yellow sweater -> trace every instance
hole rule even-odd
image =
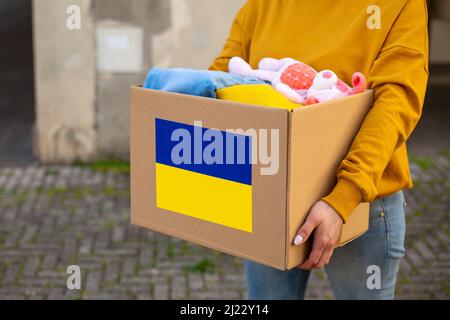
[[[268,57],[280,58],[291,57],[311,65],[317,70],[330,69],[336,72],[340,78],[350,84],[353,72],[360,71],[368,77],[369,87],[374,90],[375,98],[373,107],[367,116],[346,157],[339,166],[337,173],[337,183],[333,191],[323,199],[337,211],[345,221],[360,202],[369,202],[403,189],[412,187],[406,147],[406,141],[415,127],[421,115],[428,77],[428,52],[427,11],[425,0],[374,0],[370,1],[298,0],[248,0],[238,13],[232,25],[228,39],[220,55],[210,67],[211,70],[228,71],[228,60],[234,56],[240,56],[256,68],[261,58]]]

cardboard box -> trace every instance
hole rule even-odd
[[[306,258],[311,242],[295,247],[292,242],[299,227],[304,221],[312,205],[334,187],[337,167],[346,154],[362,122],[373,102],[373,95],[370,90],[365,93],[291,111],[275,108],[255,106],[226,101],[151,90],[133,86],[131,90],[131,223],[143,227],[233,255],[255,261],[282,270],[287,270],[296,267]],[[361,204],[342,228],[339,244],[344,244],[367,231],[369,204]],[[213,141],[218,142],[222,139],[226,155],[217,152],[219,143],[214,153],[207,146]],[[247,159],[238,161],[240,147],[249,146]],[[269,163],[265,147],[274,153]],[[220,167],[220,158],[231,168]],[[232,133],[227,129],[239,129],[245,130]],[[278,145],[278,164],[275,154]],[[264,143],[264,134],[270,143]],[[198,155],[205,159],[194,159]],[[214,160],[215,164],[207,166]],[[181,148],[181,142],[186,149]]]

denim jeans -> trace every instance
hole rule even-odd
[[[330,262],[325,268],[329,280],[336,299],[394,299],[396,279],[399,268],[400,261],[405,252],[404,244],[405,230],[405,202],[403,193],[401,191],[383,198],[376,200],[371,204],[370,213],[369,230],[363,235],[343,247],[336,248]],[[297,268],[287,271],[280,271],[254,262],[246,261],[245,266],[248,288],[248,299],[275,299],[295,300],[304,298],[310,271],[301,270]],[[377,286],[376,276],[379,275],[379,281]]]

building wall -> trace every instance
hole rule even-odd
[[[233,18],[244,0],[211,1],[195,0],[133,0],[127,1],[105,0],[33,0],[35,55],[36,109],[37,113],[35,145],[38,158],[45,163],[63,162],[69,163],[75,160],[89,161],[97,158],[118,157],[128,160],[129,150],[129,85],[142,83],[149,68],[153,66],[168,67],[180,66],[198,68],[206,68],[221,50]],[[65,11],[69,5],[81,6],[81,30],[70,30],[65,26],[68,15]]]
[[[152,39],[152,55],[154,64],[163,67],[178,67],[207,68],[219,53],[226,40],[234,16],[245,1],[243,0],[210,1],[198,0],[165,0],[170,3],[172,9],[170,13],[171,28],[163,30],[155,34]]]
[[[448,19],[436,18],[431,21],[430,47],[430,62],[436,64],[450,64],[450,43],[449,39],[450,27],[450,16]]]
[[[149,68],[153,65],[152,58],[152,37],[159,31],[171,28],[170,21],[170,8],[168,0],[155,0],[151,1],[141,0],[122,1],[100,0],[94,0],[93,12],[97,31],[96,37],[97,41],[97,71],[96,75],[97,89],[97,152],[100,157],[116,157],[127,158],[129,151],[129,123],[130,119],[128,87],[132,84],[141,84]],[[106,44],[102,43],[102,38],[107,37],[114,39],[116,33],[138,38],[133,40],[137,47],[130,50],[130,54],[119,55],[116,61],[111,61],[110,65],[105,68],[99,66],[110,52],[110,48],[103,49]],[[136,66],[127,66],[127,62],[131,62],[141,60]],[[141,58],[136,58],[132,54],[138,54]],[[110,35],[104,36],[105,31]],[[123,69],[118,72],[118,68]]]
[[[90,0],[35,0],[33,5],[35,64],[36,125],[35,148],[39,159],[44,163],[61,162],[70,162],[76,159],[89,160],[95,155],[96,149],[96,85],[94,27]],[[71,31],[66,28],[66,8],[73,3],[78,4],[84,17],[82,21],[82,31]]]
[[[116,157],[128,159],[129,151],[129,85],[142,83],[148,70],[151,66],[206,68],[220,51],[227,36],[233,17],[246,0],[131,0],[127,1],[107,0],[33,0],[34,18],[36,113],[35,147],[38,158],[44,163],[61,162],[69,163],[75,160],[92,160],[97,158]],[[432,23],[431,46],[431,62],[450,64],[450,49],[446,38],[450,30],[447,0],[435,1],[435,11],[439,13],[439,19]],[[82,30],[70,30],[66,28],[67,10],[68,5],[78,5],[81,9]],[[4,5],[11,2],[2,2],[2,12],[16,10],[17,5]],[[9,20],[3,19],[0,24],[6,25]]]
[[[429,14],[431,18],[430,25],[431,30],[430,39],[430,62],[436,64],[450,64],[450,41],[448,41],[450,30],[450,1],[446,0],[431,0],[431,6]]]

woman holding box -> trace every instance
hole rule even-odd
[[[332,192],[313,205],[305,223],[301,226],[293,242],[297,246],[313,236],[312,250],[306,261],[296,269],[284,272],[247,261],[246,266],[249,299],[303,299],[310,269],[325,268],[334,292],[338,299],[393,299],[400,260],[404,256],[405,216],[405,202],[402,190],[413,186],[409,170],[406,143],[421,116],[428,77],[428,55],[427,8],[425,0],[378,0],[375,5],[368,1],[248,0],[238,13],[232,25],[228,39],[220,55],[211,66],[210,70],[228,71],[228,61],[235,56],[242,57],[255,69],[262,58],[268,57],[281,58],[288,57],[304,62],[317,70],[332,69],[347,83],[351,83],[352,72],[358,70],[367,76],[370,89],[374,90],[374,103],[350,149],[337,171],[337,183]],[[335,249],[341,227],[348,219],[350,214],[362,202],[371,202],[369,232],[345,246]]]

